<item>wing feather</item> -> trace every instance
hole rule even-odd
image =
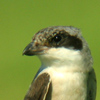
[[[87,100],[95,100],[96,98],[96,90],[97,86],[96,82],[97,84],[96,80],[96,76],[94,70],[93,68],[91,72],[90,71],[88,75],[87,88]]]
[[[38,74],[37,79],[36,77],[34,81],[33,79],[33,81],[29,89],[29,90],[26,95],[24,99],[25,100],[45,100],[47,93],[49,89],[50,83],[51,83],[50,76],[48,73],[43,73],[39,75]]]

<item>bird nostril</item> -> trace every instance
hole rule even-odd
[[[35,46],[39,46],[39,43],[37,42],[36,41]]]

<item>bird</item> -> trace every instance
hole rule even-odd
[[[24,100],[95,100],[96,98],[96,91],[97,85],[95,72],[93,68],[93,59],[88,45],[86,41],[83,37],[80,29],[77,28],[72,26],[50,26],[39,31],[34,35],[31,42],[27,45],[23,51],[23,55],[32,56],[37,55],[41,62],[41,66],[34,78],[29,88],[29,89],[24,98]]]

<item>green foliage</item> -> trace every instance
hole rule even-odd
[[[38,58],[34,57],[22,56],[22,52],[26,45],[30,42],[33,35],[38,31],[43,28],[50,26],[55,26],[59,25],[68,26],[72,26],[70,25],[80,28],[82,31],[83,35],[87,41],[90,47],[94,60],[94,68],[97,76],[98,86],[98,92],[97,99],[95,100],[100,100],[100,78],[99,80],[100,71],[99,73],[100,67],[99,68],[100,64],[99,58],[100,54],[100,38],[99,40],[100,34],[100,1],[98,0],[82,0],[84,1],[78,0],[7,0],[0,0],[0,99],[3,100],[23,100],[24,96],[26,92],[29,87],[29,85],[34,77],[38,69],[41,64]]]

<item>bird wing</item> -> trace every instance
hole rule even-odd
[[[96,80],[96,76],[93,68],[89,73],[88,75],[87,88],[87,100],[95,100],[96,96],[96,82],[97,84]]]
[[[25,100],[45,100],[46,98],[46,96],[48,92],[51,81],[50,76],[48,73],[41,73],[43,74],[39,74],[33,81],[29,89],[29,90],[26,95],[24,99]]]

